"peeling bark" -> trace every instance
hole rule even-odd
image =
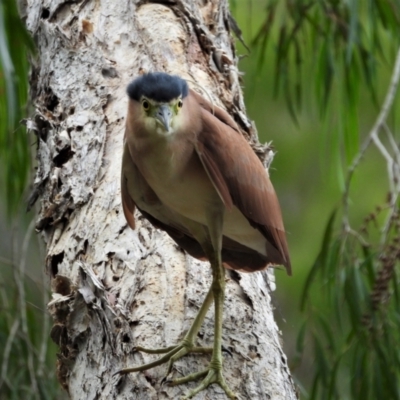
[[[136,231],[128,228],[121,209],[119,179],[124,127],[127,104],[126,84],[142,71],[164,71],[180,75],[189,81],[190,86],[229,111],[266,165],[272,159],[272,150],[258,143],[256,131],[246,115],[240,86],[234,44],[229,30],[234,28],[226,0],[199,1],[77,0],[26,0],[22,6],[27,26],[37,42],[39,58],[31,74],[31,91],[36,109],[31,125],[38,136],[38,165],[30,206],[39,198],[41,207],[35,228],[43,233],[47,246],[46,268],[50,274],[53,296],[48,308],[55,321],[50,337],[60,346],[57,368],[59,380],[72,399],[177,399],[196,383],[175,387],[159,386],[166,366],[122,377],[113,377],[113,373],[124,367],[154,360],[157,356],[134,352],[135,346],[160,347],[177,343],[191,325],[211,282],[210,265],[194,260],[186,255],[163,233],[153,228],[138,214]],[[231,387],[242,399],[297,399],[295,389],[279,340],[279,332],[273,317],[269,291],[273,285],[273,273],[240,274],[229,272],[225,305],[223,342],[232,354],[225,357],[224,372]],[[210,356],[186,356],[176,363],[176,374],[187,374],[205,368]],[[210,312],[199,334],[198,344],[212,344],[213,312]],[[225,399],[219,387],[212,386],[195,398],[202,399]]]

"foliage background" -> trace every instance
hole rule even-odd
[[[250,55],[238,40],[238,54],[244,56],[240,63],[248,113],[255,122],[262,142],[272,141],[277,151],[270,173],[282,206],[295,275],[289,279],[282,270],[276,272],[278,286],[275,295],[276,316],[283,332],[284,348],[304,399],[376,399],[376,392],[385,398],[400,399],[399,354],[396,347],[400,323],[397,268],[392,268],[383,297],[374,302],[372,298],[380,272],[386,268],[381,256],[396,260],[398,231],[394,217],[386,239],[382,240],[382,227],[386,223],[388,210],[397,210],[397,200],[388,203],[389,185],[387,163],[375,146],[368,148],[352,179],[348,197],[349,224],[360,237],[344,232],[343,196],[348,168],[374,124],[389,86],[399,40],[400,10],[398,4],[388,0],[299,2],[264,0],[251,1],[231,0],[233,13],[250,48]],[[19,22],[14,0],[4,0],[0,7],[0,188],[0,264],[0,344],[0,399],[61,399],[62,395],[55,378],[55,347],[49,338],[51,324],[45,311],[49,299],[47,278],[43,274],[43,246],[33,230],[34,212],[24,213],[29,190],[26,186],[36,138],[17,123],[31,112],[26,106],[28,65],[26,56],[34,57],[32,44]],[[396,144],[391,150],[395,155],[399,140],[399,98],[397,94],[386,123]],[[389,149],[392,143],[386,136],[382,143]],[[393,155],[395,176],[398,159]]]

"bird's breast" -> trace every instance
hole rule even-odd
[[[220,205],[221,201],[218,194],[208,176],[191,143],[183,141],[181,143],[167,142],[162,144],[149,146],[145,152],[137,156],[135,161],[143,176],[162,202],[176,212],[194,221],[206,224],[206,212],[212,208]]]

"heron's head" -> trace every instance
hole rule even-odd
[[[186,111],[184,109],[184,100],[188,93],[188,86],[185,80],[179,77],[160,72],[148,73],[141,76],[130,83],[127,89],[127,92],[131,100],[139,103],[140,111],[138,115],[148,130],[164,134],[169,134],[178,128],[181,120],[181,113]]]

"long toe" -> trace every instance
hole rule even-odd
[[[156,349],[151,349],[140,347],[136,347],[136,351],[144,352],[150,354],[165,354],[156,361],[134,367],[127,368],[117,371],[114,375],[118,374],[122,375],[134,372],[145,371],[168,362],[167,375],[171,372],[174,362],[186,355],[190,353],[198,353],[203,354],[212,352],[212,348],[206,347],[195,347],[190,343],[185,341],[175,346],[171,346],[166,348]]]
[[[187,400],[193,398],[195,395],[204,390],[210,385],[214,383],[218,384],[224,391],[229,399],[236,400],[239,398],[236,395],[228,386],[222,373],[221,369],[211,368],[197,373],[191,374],[185,377],[173,380],[168,383],[172,386],[175,386],[199,379],[204,376],[206,376],[201,383],[187,394],[180,400]]]

